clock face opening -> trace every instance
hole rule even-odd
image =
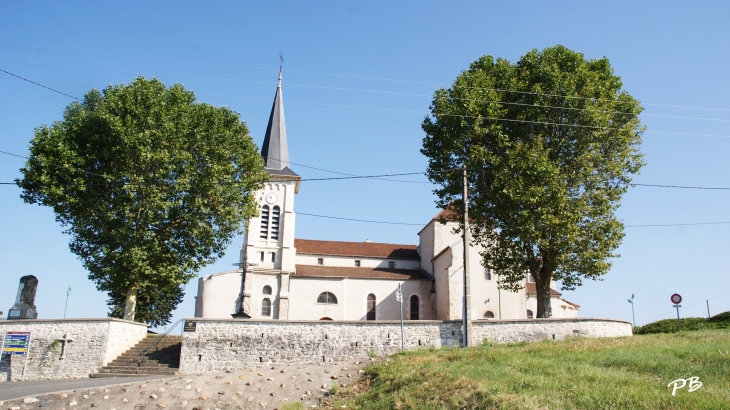
[[[273,193],[268,193],[265,197],[265,201],[270,204],[273,204],[277,202],[278,198],[278,197],[275,193],[271,192]]]

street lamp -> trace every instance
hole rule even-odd
[[[634,306],[634,294],[632,294],[631,297],[632,298],[627,301],[630,303],[631,303],[632,311],[633,326],[636,327],[635,321]]]

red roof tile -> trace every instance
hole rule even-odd
[[[373,279],[419,280],[431,280],[419,270],[401,269],[370,268],[364,267],[343,267],[329,266],[307,265],[296,265],[296,273],[293,278],[307,277],[316,278],[350,278]]]
[[[441,220],[458,222],[462,219],[458,217],[454,210],[450,208],[441,211],[436,215],[432,219],[439,221]]]
[[[527,283],[526,284],[526,288],[528,295],[531,294],[537,294],[536,288],[536,284],[533,282],[529,282]],[[551,296],[560,296],[561,294],[562,293],[556,291],[556,290],[551,288],[550,291]]]
[[[565,299],[563,299],[561,298],[562,301],[574,307],[579,309],[580,307],[579,305],[569,301]]]
[[[397,259],[420,260],[416,245],[388,244],[383,243],[365,242],[324,241],[318,240],[296,239],[294,244],[298,254],[362,257],[368,257],[388,259]]]

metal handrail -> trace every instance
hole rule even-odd
[[[155,346],[165,338],[178,324],[184,321],[184,319],[180,319],[174,323],[172,327],[171,327],[164,333],[158,336],[154,341],[154,342],[144,349],[143,349],[141,353],[133,359],[130,360],[130,362],[139,362],[142,357],[152,348]]]

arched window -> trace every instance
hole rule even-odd
[[[373,294],[369,294],[367,297],[367,315],[366,319],[369,320],[376,320],[376,296]]]
[[[264,205],[261,211],[261,227],[260,238],[263,239],[267,239],[268,237],[269,223],[269,211],[270,209],[268,205]]]
[[[488,310],[484,314],[484,318],[489,319],[493,319],[495,317],[493,312]]]
[[[337,304],[338,302],[336,297],[333,293],[329,292],[323,292],[318,296],[317,301],[317,303],[328,304]]]
[[[262,300],[262,306],[261,315],[265,317],[270,316],[271,316],[271,303],[270,299],[266,298]]]
[[[271,225],[270,238],[273,240],[278,240],[279,238],[280,211],[279,206],[274,206],[272,210],[271,221]]]
[[[420,301],[418,296],[416,295],[412,295],[410,299],[410,320],[419,320]]]
[[[266,295],[270,295],[272,294],[272,290],[271,286],[267,285],[266,284],[263,288],[263,294]]]
[[[533,319],[534,317],[533,311],[529,310],[527,310],[527,318],[529,319]]]

